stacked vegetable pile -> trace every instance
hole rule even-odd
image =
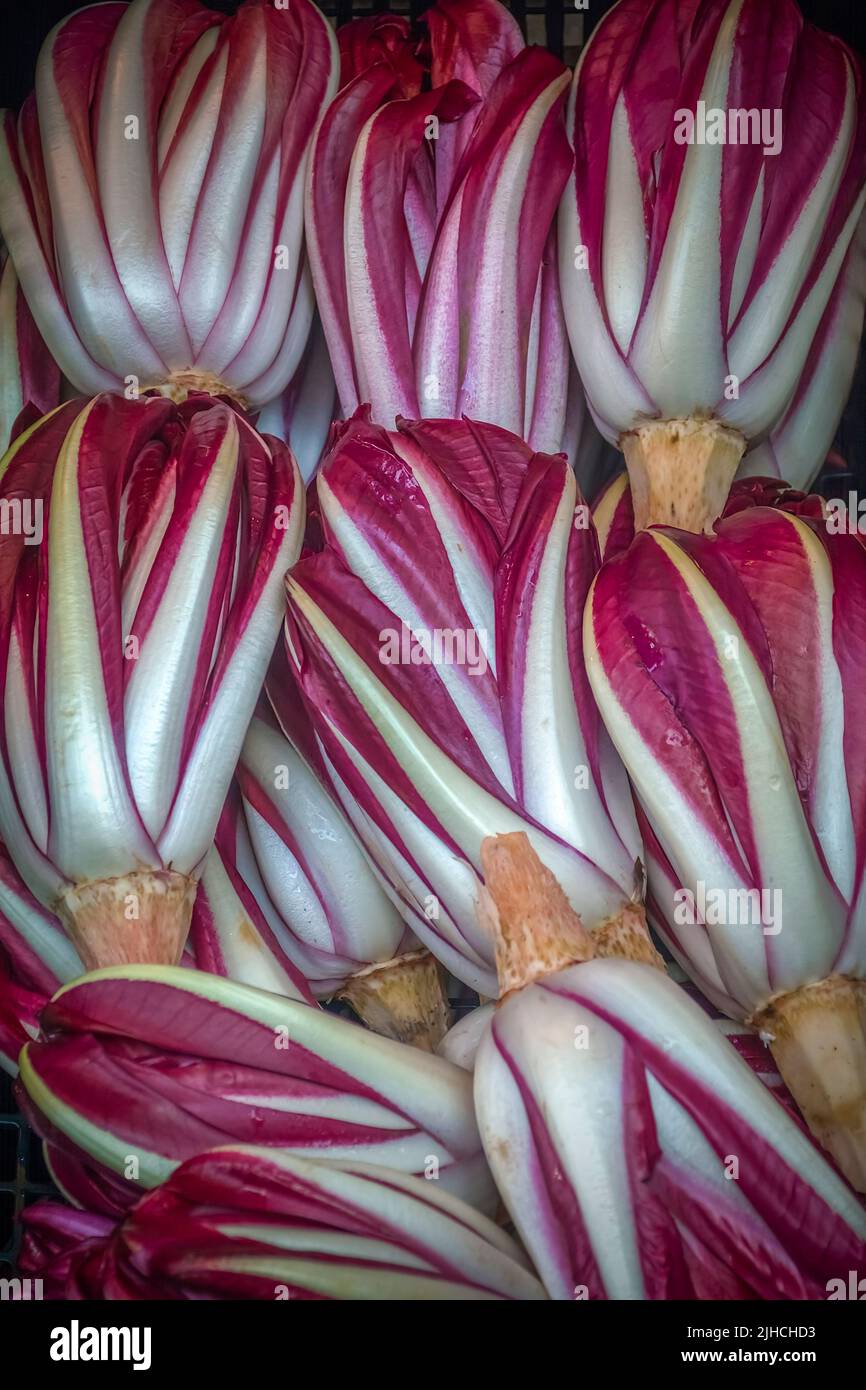
[[[135,0],[79,10],[46,39],[31,96],[0,146],[0,426],[10,445],[0,464],[0,1050],[62,1198],[27,1209],[20,1262],[55,1298],[818,1299],[866,1259],[866,766],[857,702],[866,681],[866,549],[804,491],[824,461],[853,379],[866,297],[866,120],[860,63],[840,42],[806,26],[792,0],[623,0],[600,22],[574,74],[523,36],[499,0],[437,0],[418,29],[392,14],[351,22],[335,36],[310,0],[247,0],[228,18],[190,0]],[[607,447],[629,468],[589,507],[582,493]],[[449,991],[465,1014],[450,1031]]]

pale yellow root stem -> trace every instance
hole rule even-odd
[[[141,870],[116,878],[71,886],[56,905],[56,911],[88,969],[136,963],[178,964],[188,933],[197,886],[196,880],[169,871]]]
[[[627,904],[620,913],[587,932],[580,917],[570,905],[557,879],[542,863],[523,831],[485,838],[480,852],[485,881],[478,905],[479,918],[494,938],[500,998],[566,966],[595,958],[619,957],[639,961],[664,970],[663,960],[651,942],[642,905]]]
[[[665,971],[664,960],[653,944],[647,924],[643,905],[629,904],[616,916],[594,928],[591,935],[595,955],[600,958],[618,957],[641,962]]]
[[[768,1042],[780,1072],[815,1137],[832,1156],[856,1191],[866,1192],[866,982],[835,976],[775,998],[748,1020]]]
[[[348,980],[337,996],[347,1002],[371,1031],[429,1052],[434,1052],[450,1026],[450,1012],[445,994],[441,967],[429,951],[424,949],[400,955],[386,962],[369,966]]]
[[[712,534],[713,524],[721,514],[746,444],[745,436],[716,420],[685,418],[648,422],[623,435],[619,441],[627,464],[632,496],[636,532],[653,525],[667,525],[693,532]]]
[[[211,373],[194,369],[174,371],[166,381],[153,383],[144,389],[153,389],[179,404],[184,402],[192,392],[201,392],[213,396],[227,396],[243,410],[248,410],[248,404],[238,392]]]

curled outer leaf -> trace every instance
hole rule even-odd
[[[184,1298],[417,1300],[543,1299],[545,1295],[519,1247],[496,1224],[437,1186],[391,1169],[343,1160],[314,1162],[272,1150],[240,1145],[216,1149],[186,1161],[157,1192],[145,1196],[114,1231],[107,1231],[100,1218],[84,1220],[46,1202],[28,1212],[23,1268],[48,1280],[49,1287],[68,1298]]]
[[[726,517],[752,507],[771,507],[806,517],[823,518],[827,509],[823,498],[817,494],[809,494],[790,486],[775,475],[766,476],[745,474],[733,483],[721,517]],[[598,537],[601,558],[605,561],[626,550],[635,537],[634,514],[627,473],[619,472],[602,490],[592,506],[593,520]]]
[[[337,37],[340,54],[340,85],[343,89],[360,74],[376,64],[383,64],[392,68],[399,81],[401,91],[404,96],[416,95],[422,84],[424,69],[417,55],[418,43],[412,36],[412,27],[408,16],[389,13],[379,13],[360,17],[338,26]]]
[[[455,79],[464,83],[482,99],[487,100],[502,70],[523,51],[525,45],[519,25],[513,15],[497,0],[437,0],[423,16],[429,33],[432,86],[437,87]],[[436,151],[436,183],[437,209],[440,214],[454,187],[456,174],[483,107],[479,106],[468,112],[460,121],[440,131]]]
[[[17,1075],[19,1054],[24,1044],[38,1035],[39,1016],[47,1000],[44,994],[23,984],[16,980],[0,955],[0,1069],[13,1077]]]
[[[19,1266],[23,1272],[42,1280],[43,1296],[49,1299],[62,1299],[73,1295],[70,1277],[73,1267],[76,1272],[76,1285],[81,1277],[82,1260],[86,1250],[96,1251],[101,1261],[104,1245],[115,1230],[116,1222],[113,1215],[76,1209],[50,1199],[43,1199],[31,1205],[22,1216],[22,1237],[19,1255]]]
[[[494,1013],[494,1004],[488,1003],[474,1009],[456,1022],[443,1039],[437,1050],[440,1055],[469,1071],[473,1071],[477,1050],[481,1039]]]
[[[440,1186],[487,1210],[495,1199],[475,1126],[469,1077],[451,1063],[381,1037],[305,1003],[197,971],[171,967],[132,967],[94,972],[58,992],[42,1019],[44,1040],[35,1043],[22,1055],[20,1077],[28,1113],[49,1144],[50,1160],[61,1190],[99,1210],[125,1208],[145,1189],[158,1185],[185,1159],[223,1142],[255,1142],[306,1157],[325,1156],[380,1163],[411,1173],[437,1172]],[[96,1184],[103,1194],[96,1205],[89,1194]],[[89,1084],[98,1071],[100,1087]]]

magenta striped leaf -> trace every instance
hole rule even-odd
[[[324,781],[271,718],[254,716],[246,735],[237,772],[239,803],[225,831],[234,847],[234,861],[282,953],[305,976],[316,996],[330,997],[357,971],[418,946],[375,874],[359,838]]]
[[[49,35],[40,54],[35,94],[17,121],[8,113],[0,152],[1,230],[13,256],[33,318],[61,369],[78,390],[90,394],[113,388],[208,384],[257,407],[281,394],[299,366],[312,321],[313,295],[304,253],[303,188],[314,125],[337,88],[338,49],[329,25],[310,0],[294,0],[287,6],[249,0],[230,19],[191,0],[135,0],[86,8],[61,21]]]
[[[622,0],[598,24],[575,74],[567,124],[576,157],[559,222],[560,282],[571,344],[596,419],[611,442],[644,421],[710,415],[752,440],[780,427],[794,461],[799,447],[786,441],[799,415],[794,389],[807,394],[819,376],[801,451],[819,461],[850,384],[863,310],[864,276],[861,246],[853,244],[864,201],[866,151],[861,65],[840,41],[806,24],[793,0]],[[811,464],[788,479],[798,485],[808,483]]]
[[[334,227],[342,227],[351,160],[358,138],[371,117],[395,90],[395,76],[390,66],[382,63],[363,69],[338,95],[324,114],[313,140],[305,198],[306,237],[316,298],[335,378],[339,402],[343,413],[351,413],[359,403],[359,390],[353,357],[344,254],[342,238],[334,235]]]
[[[507,1207],[551,1298],[558,1299],[825,1299],[831,1279],[846,1278],[866,1258],[866,1216],[858,1200],[795,1121],[696,1004],[662,972],[630,960],[593,960],[557,971],[514,993],[498,1006],[480,1044],[475,1065],[475,1099],[485,1149]]]
[[[683,971],[679,971],[681,981],[696,1003],[710,1014],[719,1030],[762,1081],[793,1114],[797,1114],[793,1101],[776,1067],[769,1049],[756,1030],[714,1013],[703,995],[689,982]],[[437,1048],[437,1053],[469,1071],[474,1070],[478,1048],[495,1014],[496,1003],[487,1003],[473,1009],[452,1026]],[[672,975],[673,966],[668,973]]]
[[[589,693],[579,646],[565,619],[583,603],[598,558],[591,523],[565,460],[542,455],[495,427],[456,421],[405,423],[390,437],[359,414],[344,427],[317,478],[317,492],[326,546],[299,563],[290,574],[286,651],[304,698],[331,784],[416,936],[459,978],[488,996],[496,993],[492,943],[476,916],[481,841],[490,834],[523,829],[589,926],[599,925],[640,894],[635,871],[640,852],[629,791]]]
[[[372,405],[374,417],[391,427],[399,414],[417,418],[421,413],[418,402],[407,300],[417,303],[419,273],[403,206],[410,177],[417,164],[430,158],[432,123],[455,121],[475,100],[474,94],[457,82],[406,99],[388,102],[370,116],[360,132],[351,155],[343,215],[343,236],[348,319],[359,399]],[[383,244],[392,249],[388,256],[381,254]],[[341,400],[345,414],[352,407]]]
[[[585,627],[589,677],[608,727],[629,771],[646,820],[650,883],[667,941],[685,967],[748,1016],[775,994],[837,973],[866,974],[866,928],[862,905],[866,807],[860,778],[858,696],[866,670],[858,609],[866,600],[866,557],[854,537],[830,535],[822,523],[763,507],[750,507],[720,522],[714,540],[654,529],[602,570],[593,591]],[[756,918],[733,923],[705,909],[714,892],[745,894],[740,906],[761,902]],[[679,889],[688,890],[696,910],[691,915]],[[805,655],[821,650],[820,667]]]
[[[307,232],[313,276],[344,416],[369,402],[375,420],[391,429],[399,418],[470,416],[499,425],[528,439],[536,450],[555,451],[576,439],[583,410],[582,387],[569,384],[569,354],[558,281],[554,216],[571,161],[562,119],[568,75],[551,53],[525,46],[515,19],[498,0],[441,1],[424,16],[429,32],[430,90],[415,92],[400,62],[402,27],[382,20],[358,21],[357,46],[347,34],[351,76],[324,117],[316,137],[307,190]],[[374,36],[388,34],[377,51]]]
[[[206,858],[194,906],[188,943],[196,968],[311,1004],[315,1003],[305,976],[284,946],[284,936],[275,931],[238,867],[234,826],[238,814],[237,797],[231,794],[220,820],[215,841]]]
[[[60,990],[41,1018],[45,1040],[33,1043],[22,1056],[20,1075],[27,1112],[49,1145],[52,1167],[62,1188],[78,1201],[107,1172],[112,1176],[99,1209],[128,1207],[143,1190],[158,1185],[185,1159],[223,1142],[254,1142],[309,1158],[320,1156],[382,1163],[409,1173],[437,1173],[440,1186],[488,1210],[494,1193],[480,1149],[468,1075],[444,1060],[381,1037],[305,1003],[191,969],[135,966],[96,972]]]
[[[281,944],[228,854],[225,831],[218,831],[219,847],[208,852],[194,907],[191,925],[182,964],[313,1003],[307,982]],[[44,908],[27,889],[4,850],[0,846],[0,950],[8,961],[15,982],[38,993],[44,1003],[63,984],[83,974],[85,967],[57,917]],[[229,820],[231,810],[227,807],[220,822]]]
[[[857,535],[837,534],[827,521],[796,513],[810,510],[809,498],[793,502],[794,509],[747,504],[719,522],[713,538],[653,527],[602,567],[585,612],[585,649],[590,680],[609,732],[628,770],[641,811],[650,892],[649,917],[680,963],[716,1005],[762,1030],[784,1078],[811,1129],[858,1188],[866,1188],[866,1037],[861,1006],[866,989],[866,783],[859,707],[866,666],[866,553]]]
[[[849,396],[857,362],[866,302],[866,217],[862,216],[811,348],[802,374],[790,402],[780,420],[767,439],[759,442],[747,451],[738,471],[738,477],[769,475],[784,479],[795,488],[807,489],[816,478],[826,460]]]
[[[504,67],[487,96],[453,179],[449,200],[441,213],[416,325],[414,347],[417,397],[393,413],[435,417],[469,415],[525,436],[536,449],[558,450],[564,435],[569,355],[554,267],[556,242],[551,230],[558,198],[568,173],[569,155],[561,117],[568,77],[558,62],[541,49],[529,48]],[[374,417],[390,425],[389,415],[375,409]]]
[[[186,1161],[157,1192],[146,1195],[113,1231],[102,1218],[72,1213],[54,1203],[42,1202],[28,1210],[22,1268],[46,1281],[51,1294],[69,1299],[247,1299],[436,1300],[543,1299],[545,1295],[519,1247],[496,1224],[437,1186],[391,1169],[347,1160],[317,1162],[262,1148],[236,1145],[217,1149]]]
[[[179,408],[159,396],[135,401],[104,395],[86,405],[71,401],[21,435],[0,465],[0,497],[31,501],[45,537],[16,534],[4,541],[0,587],[0,654],[4,711],[0,742],[0,830],[20,875],[38,901],[64,918],[90,962],[108,947],[75,927],[83,890],[143,873],[159,886],[167,873],[194,882],[209,849],[248,722],[263,681],[281,619],[283,574],[299,553],[304,509],[301,481],[288,449],[276,440],[266,442],[232,409],[200,395]],[[142,945],[149,919],[119,888],[117,914],[103,927],[122,958]],[[168,957],[179,960],[186,923]]]
[[[6,959],[16,980],[49,998],[60,985],[83,973],[84,967],[74,947],[57,917],[43,906],[26,887],[4,847],[0,845],[0,952]]]

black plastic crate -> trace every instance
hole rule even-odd
[[[18,1218],[22,1210],[40,1197],[56,1194],[43,1158],[41,1143],[28,1127],[15,1104],[12,1078],[0,1070],[0,1279],[13,1277],[20,1240],[20,1226]]]

